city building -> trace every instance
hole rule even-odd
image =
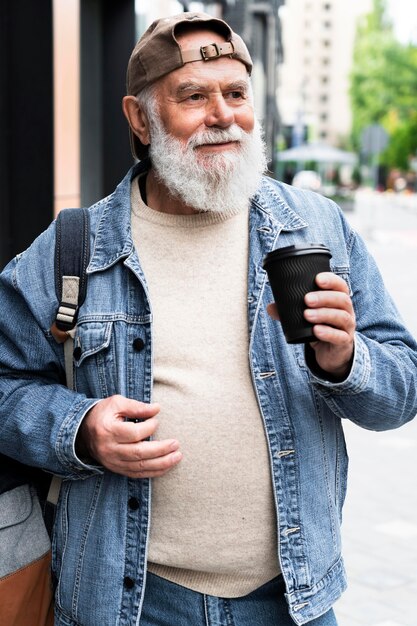
[[[351,126],[351,115],[349,99],[349,74],[351,69],[357,18],[371,9],[372,0],[286,0],[285,4],[280,10],[284,58],[279,70],[279,79],[277,96],[281,120],[281,128],[287,147],[298,145],[306,140],[327,142],[335,146],[343,145],[350,132]]]

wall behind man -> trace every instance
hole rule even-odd
[[[16,254],[24,250],[50,223],[57,211],[64,207],[90,204],[111,192],[133,162],[128,139],[128,127],[121,108],[121,101],[125,91],[126,66],[135,42],[135,0],[38,0],[34,3],[30,0],[0,0],[0,268]]]
[[[0,221],[0,268],[16,254],[26,248],[36,236],[48,225],[53,215],[53,102],[52,79],[52,7],[50,1],[40,0],[35,3],[30,0],[21,0],[17,3],[12,0],[1,0],[0,5]]]

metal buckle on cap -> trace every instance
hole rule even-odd
[[[208,45],[200,47],[201,56],[204,61],[207,61],[211,59],[217,58],[221,56],[221,52],[217,43],[213,43]],[[210,48],[214,48],[214,54],[211,54],[209,51]]]

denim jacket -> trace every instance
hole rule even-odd
[[[398,428],[417,414],[417,344],[404,327],[371,257],[336,205],[320,195],[299,190],[265,177],[251,204],[247,310],[250,333],[248,352],[254,387],[268,439],[279,537],[279,561],[285,581],[289,611],[296,624],[304,624],[327,611],[345,589],[346,583],[341,551],[340,525],[347,478],[347,458],[342,422],[346,418],[365,428],[375,430]],[[90,208],[92,254],[88,269],[87,297],[79,315],[75,339],[74,366],[76,392],[65,388],[63,347],[55,341],[50,331],[57,305],[54,284],[55,223],[4,269],[0,281],[0,452],[63,477],[53,538],[53,567],[56,578],[56,626],[139,626],[145,583],[151,500],[150,479],[128,479],[77,459],[74,444],[79,425],[87,411],[101,398],[117,393],[149,403],[152,399],[152,310],[145,277],[132,239],[130,223],[130,182],[144,164],[137,164],[112,194]],[[357,319],[354,360],[349,376],[341,382],[333,382],[306,360],[304,345],[287,345],[279,323],[267,316],[266,304],[274,300],[262,264],[265,254],[276,247],[317,241],[331,248],[331,270],[345,278],[350,288]]]

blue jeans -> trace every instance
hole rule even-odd
[[[264,585],[248,595],[241,597],[228,599],[202,594],[168,581],[148,572],[143,609],[140,621],[140,626],[294,626],[294,622],[289,615],[286,601],[284,595],[284,583],[280,576]],[[310,622],[307,626],[337,626],[336,618],[332,609],[324,615]]]

